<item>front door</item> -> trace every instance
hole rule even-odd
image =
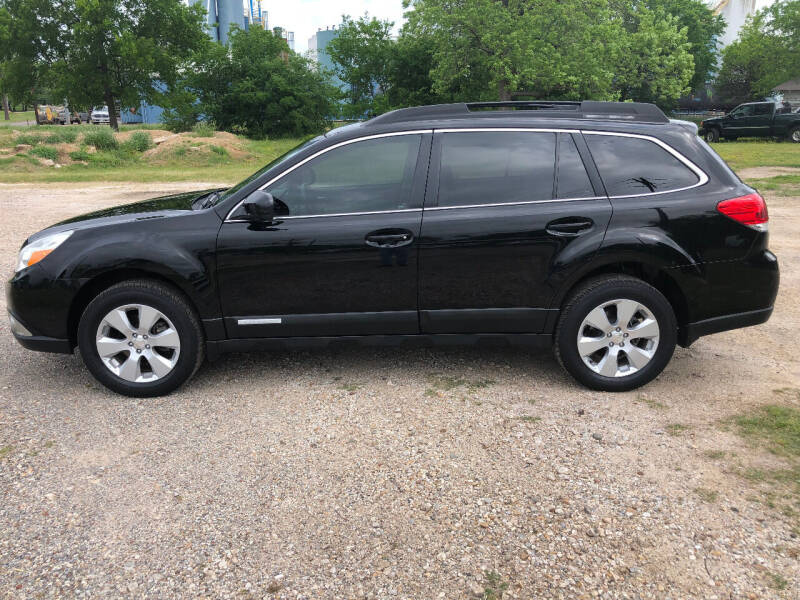
[[[222,226],[217,245],[217,272],[228,337],[235,338],[418,333],[417,276],[417,255],[431,134],[411,133],[375,137],[342,143],[307,159],[264,188],[275,198],[276,219],[270,227],[257,226],[245,221],[243,212],[234,212]]]
[[[436,132],[422,231],[420,255],[420,318],[422,333],[537,333],[543,331],[554,291],[549,279],[572,254],[580,256],[599,248],[612,211],[608,198],[594,190],[572,134],[529,130]]]

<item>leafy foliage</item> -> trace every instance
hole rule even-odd
[[[384,96],[389,87],[390,70],[389,66],[393,56],[394,44],[391,38],[392,22],[379,20],[365,16],[356,21],[345,15],[338,35],[326,46],[326,51],[334,64],[334,72],[347,87],[345,110],[345,117],[359,117],[363,115],[384,112],[387,107]]]
[[[135,131],[123,145],[123,149],[141,153],[148,150],[154,146],[151,134],[146,131]]]
[[[267,136],[303,135],[322,131],[337,110],[336,100],[339,96],[338,90],[328,82],[326,76],[311,69],[309,60],[290,51],[284,40],[278,35],[260,28],[246,30],[234,30],[230,36],[230,49],[213,43],[205,47],[184,79],[170,93],[170,113],[168,117],[174,123],[194,123],[201,114],[212,120],[222,129],[256,138]]]
[[[108,150],[117,149],[119,145],[111,130],[103,127],[93,130],[87,131],[84,135],[83,140],[85,144],[93,146],[98,150]]]
[[[67,98],[73,106],[88,106],[104,103],[110,106],[111,127],[117,128],[114,106],[138,106],[142,98],[155,103],[161,95],[161,87],[175,82],[181,68],[193,50],[210,42],[205,32],[202,7],[171,0],[8,0],[2,0],[2,21],[5,40],[4,47],[8,48],[4,78],[13,89],[30,89],[32,83],[47,83],[55,98]]]
[[[688,90],[688,85],[695,72],[686,30],[662,8],[650,8],[637,0],[617,0],[611,3],[602,0],[405,0],[411,9],[402,36],[422,37],[432,41],[433,50],[430,73],[433,92],[439,95],[467,99],[510,99],[513,94],[552,99],[625,99],[650,100],[667,106]]]
[[[723,50],[723,61],[717,81],[717,91],[723,100],[731,104],[768,97],[776,86],[798,75],[797,69],[800,61],[800,0],[781,0],[754,15],[741,30],[738,39]]]

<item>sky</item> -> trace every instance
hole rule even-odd
[[[308,39],[320,28],[324,29],[341,23],[341,15],[346,14],[356,19],[366,12],[379,19],[395,21],[395,31],[402,25],[402,0],[262,0],[262,10],[268,11],[270,27],[282,27],[295,33],[295,50],[303,54],[308,48]]]

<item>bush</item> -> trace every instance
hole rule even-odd
[[[154,144],[150,133],[146,131],[135,131],[123,145],[123,149],[138,152],[145,152],[154,146]]]
[[[77,139],[78,131],[76,128],[70,127],[64,127],[53,131],[48,135],[47,135],[44,141],[47,143],[73,143]]]
[[[58,157],[58,151],[56,148],[49,146],[44,146],[40,145],[33,148],[30,152],[31,155],[37,156],[41,158],[49,159],[55,161]]]
[[[119,144],[109,128],[100,128],[95,130],[89,131],[84,134],[84,143],[94,146],[98,150],[110,150],[119,148]]]
[[[229,155],[227,151],[224,147],[216,145],[210,145],[209,147],[212,152],[224,157]]]
[[[15,144],[24,144],[34,146],[42,142],[41,136],[31,133],[22,133],[17,136],[15,140]]]
[[[87,162],[90,160],[91,155],[87,152],[85,148],[81,148],[80,150],[74,151],[69,154],[69,158],[74,161],[78,161]]]
[[[195,124],[192,128],[192,137],[202,137],[206,138],[214,136],[216,129],[216,124],[212,121],[200,121]]]

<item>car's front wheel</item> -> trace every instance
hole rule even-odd
[[[179,293],[165,285],[150,280],[131,280],[114,285],[101,293],[86,307],[78,326],[78,345],[87,368],[103,385],[120,394],[136,397],[151,397],[167,394],[186,382],[196,371],[204,357],[203,332],[193,309]]]
[[[613,275],[589,280],[572,294],[563,307],[555,336],[555,353],[562,366],[577,380],[590,388],[605,391],[627,391],[646,384],[659,375],[671,359],[677,340],[677,327],[675,315],[669,302],[657,289],[636,278],[619,275]]]

